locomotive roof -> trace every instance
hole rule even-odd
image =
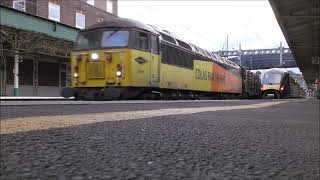
[[[138,21],[130,19],[118,17],[115,16],[101,22],[88,27],[82,31],[101,28],[116,27],[126,27],[128,28],[133,27],[149,31],[160,36],[162,41],[169,43],[184,49],[191,50],[192,52],[200,55],[227,65],[236,68],[240,69],[240,66],[236,64],[229,60],[222,58],[218,55],[214,53],[201,48],[200,47],[190,43],[188,43],[175,36],[168,31],[166,30],[162,30],[154,26],[148,24],[144,24]],[[186,46],[190,46],[191,47],[186,47]]]
[[[142,23],[138,21],[130,19],[117,17],[111,17],[113,18],[109,18],[106,20],[101,22],[88,27],[88,28],[84,29],[87,30],[100,28],[115,27],[134,27],[145,30],[149,31],[155,34],[159,34],[157,31],[148,25]]]
[[[282,73],[287,73],[287,71],[282,69],[279,69],[274,68],[270,69],[264,72],[265,73],[273,73],[274,72],[284,74]]]

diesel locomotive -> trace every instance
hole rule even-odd
[[[284,98],[292,98],[305,97],[306,93],[305,92],[289,73],[283,70],[279,69],[270,69],[262,74],[261,78],[262,88],[261,86],[262,96],[263,98],[267,98],[269,97],[277,99]]]
[[[62,88],[61,95],[66,98],[74,96],[76,99],[93,100],[110,100],[143,98],[160,99],[194,99],[205,98],[254,97],[260,95],[260,80],[258,76],[238,65],[230,61],[191,43],[186,42],[179,38],[174,36],[169,32],[150,25],[144,24],[134,20],[117,17],[115,17],[91,26],[79,32],[74,49],[71,55],[71,87]]]

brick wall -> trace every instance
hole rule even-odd
[[[95,0],[94,3],[95,3],[94,6],[99,9],[105,11],[106,11],[107,5],[106,0]],[[118,15],[118,1],[116,0],[112,0],[113,2],[113,12],[114,10],[113,14],[115,15]],[[79,0],[85,3],[88,1],[86,0]]]
[[[27,0],[26,3],[27,1],[26,6],[26,11],[33,14],[36,14],[36,6],[37,0]],[[10,7],[13,7],[13,0],[0,0],[0,4],[3,5]]]
[[[3,5],[7,6],[12,7],[12,0],[1,0],[0,3],[2,5]]]
[[[86,23],[85,22],[86,27],[96,23],[100,20],[106,19],[115,16],[105,11],[107,5],[106,0],[95,0],[95,6],[92,6],[86,3],[86,0],[26,0],[26,11],[33,14],[46,18],[48,18],[48,3],[51,2],[60,6],[60,22],[71,26],[75,27],[76,21],[76,12],[80,13],[85,15]],[[0,0],[0,4],[5,5],[11,7],[13,6],[13,0]],[[115,15],[117,15],[117,8],[118,4],[116,0],[113,3],[113,10]]]

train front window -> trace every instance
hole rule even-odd
[[[130,31],[126,30],[123,30],[123,28],[116,28],[118,29],[112,28],[114,29],[99,29],[97,30],[80,32],[77,39],[76,43],[75,50],[85,50],[96,49],[107,48],[120,47],[124,47],[128,46],[129,41],[129,37]]]
[[[267,73],[263,75],[261,80],[262,82],[262,84],[277,84],[281,83],[282,75],[283,74],[275,73]]]
[[[103,48],[110,47],[124,47],[128,45],[129,35],[129,31],[124,31],[116,30],[114,31],[104,31],[102,37],[101,43],[101,47],[105,47]]]
[[[99,48],[100,40],[100,33],[98,33],[95,31],[86,31],[88,32],[84,32],[80,33],[77,39],[76,45],[75,48],[77,50],[90,49],[94,49]]]

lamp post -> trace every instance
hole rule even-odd
[[[240,65],[242,65],[242,55],[241,44],[239,44],[239,57]]]
[[[283,53],[282,41],[280,41],[280,66],[284,65],[283,64],[283,54],[282,51]]]
[[[15,96],[19,96],[19,57],[18,50],[15,50],[14,59],[14,67],[13,71],[14,77],[14,88],[13,95]]]

